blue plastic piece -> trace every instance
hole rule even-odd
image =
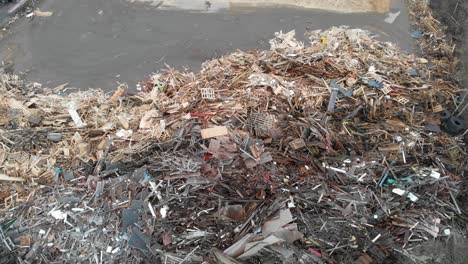
[[[337,96],[339,100],[340,99],[344,97],[352,97],[353,93],[354,92],[350,89],[346,89],[342,87],[338,84],[335,82],[331,82],[330,85],[330,87],[338,89],[339,93],[341,93]]]
[[[408,71],[408,75],[411,77],[418,77],[419,75],[418,71],[417,71],[414,69],[409,69]]]
[[[330,85],[330,87],[339,89],[342,88],[340,85],[335,82],[331,82]]]
[[[349,89],[346,89],[342,88],[340,89],[339,90],[340,94],[339,98],[341,99],[343,97],[352,97],[353,93],[353,91]]]
[[[368,85],[375,88],[379,88],[380,89],[384,87],[383,83],[381,82],[379,82],[375,80],[370,80],[372,81],[368,81]]]
[[[146,171],[144,174],[144,179],[147,180],[148,180],[152,178],[151,175],[149,175]]]

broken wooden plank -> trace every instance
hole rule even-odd
[[[384,146],[377,148],[380,150],[378,151],[385,152],[393,152],[401,150],[401,148],[400,144],[394,144],[390,145]]]
[[[224,136],[228,135],[228,130],[226,126],[218,126],[216,127],[204,129],[201,130],[201,134],[203,139],[206,139],[215,137]]]
[[[0,181],[11,181],[24,182],[25,180],[25,179],[17,177],[11,177],[4,174],[0,174]]]

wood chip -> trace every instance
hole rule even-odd
[[[401,128],[408,127],[406,126],[408,125],[403,122],[399,120],[393,119],[389,119],[385,121],[392,126],[403,127]]]
[[[292,147],[290,148],[293,148],[295,150],[302,148],[306,146],[306,144],[304,140],[305,139],[300,138],[295,140],[294,140],[288,144]]]
[[[119,87],[112,96],[110,100],[113,104],[115,102],[124,94],[125,90],[124,88],[120,87]]]

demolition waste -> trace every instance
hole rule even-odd
[[[296,41],[294,32],[277,33],[267,51],[238,52],[204,63],[200,72],[194,73],[167,69],[141,84],[142,92],[131,95],[123,84],[110,96],[98,90],[78,92],[63,96],[57,95],[64,87],[49,89],[26,83],[15,75],[2,74],[0,86],[0,250],[1,262],[36,263],[381,263],[386,259],[411,257],[411,249],[429,240],[449,238],[455,224],[466,218],[464,205],[458,200],[466,159],[466,146],[463,141],[464,121],[459,116],[463,109],[464,92],[450,76],[454,51],[439,33],[434,19],[420,24],[422,35],[417,37],[427,54],[423,57],[405,54],[392,44],[379,41],[361,29],[337,28],[307,33],[307,44]]]

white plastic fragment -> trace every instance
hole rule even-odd
[[[389,15],[384,20],[386,23],[393,24],[396,19],[401,13],[401,11],[399,11],[394,13],[390,12],[386,15]]]
[[[167,215],[169,208],[167,205],[165,205],[160,209],[160,213],[162,217],[162,218],[166,218],[167,216]]]
[[[295,208],[295,205],[294,200],[292,196],[290,196],[289,199],[289,201],[287,205],[288,205],[288,208]]]
[[[110,246],[108,246],[106,250],[106,253],[111,253],[112,251],[112,247]]]
[[[392,191],[392,192],[401,196],[403,196],[406,192],[405,190],[398,188],[394,188]]]
[[[406,196],[413,202],[415,202],[419,200],[419,199],[414,193],[410,192],[408,193],[406,192],[408,191],[399,188],[395,188],[391,191],[394,193],[398,195],[403,196],[407,193],[407,194]]]
[[[374,244],[381,236],[381,234],[378,234],[372,241]]]
[[[148,202],[148,206],[150,210],[150,211],[154,218],[156,218],[156,214],[153,207],[152,207],[151,203]]]
[[[441,174],[438,172],[434,170],[432,170],[430,174],[430,176],[436,179],[440,179]]]
[[[68,113],[69,113],[77,128],[81,128],[85,126],[85,125],[82,120],[78,113],[75,109],[71,108],[69,110],[68,108]]]
[[[342,169],[337,168],[329,166],[325,166],[325,168],[338,172],[345,174],[347,173],[347,171]]]
[[[364,177],[367,176],[367,173],[365,173],[361,176],[360,177],[357,181],[360,182],[362,182]]]
[[[413,202],[415,202],[419,200],[419,199],[415,194],[410,192],[411,193],[408,193],[407,197]]]
[[[52,210],[49,214],[57,220],[63,220],[67,218],[67,213],[63,211],[59,210]]]
[[[120,130],[116,133],[116,137],[117,136],[121,138],[125,138],[123,139],[130,138],[133,134],[133,130],[128,130],[122,129]]]

